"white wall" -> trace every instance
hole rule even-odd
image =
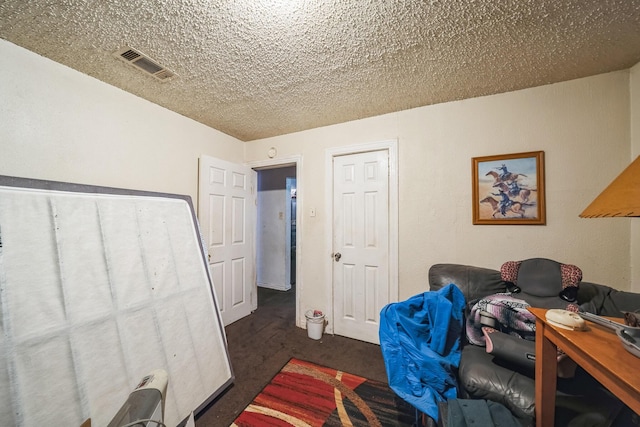
[[[325,277],[326,264],[332,261],[324,245],[325,225],[324,157],[326,148],[393,139],[399,140],[400,207],[400,299],[427,289],[427,269],[436,262],[455,262],[497,268],[505,261],[542,256],[581,266],[585,279],[624,289],[631,289],[631,252],[637,267],[640,256],[637,242],[631,251],[631,223],[634,219],[579,219],[578,214],[640,151],[640,68],[617,72],[526,90],[430,106],[243,144],[235,139],[0,39],[0,174],[185,194],[197,201],[197,158],[201,153],[232,161],[266,161],[268,147],[277,147],[279,158],[301,154],[304,166],[297,172],[305,183],[303,220],[298,224],[303,246],[301,273],[298,281],[301,300],[300,314],[309,308],[328,309],[317,302],[330,303],[330,277]],[[538,150],[546,151],[547,226],[472,226],[471,221],[471,157]],[[640,234],[637,222],[633,225],[634,243]],[[315,217],[308,216],[311,208],[318,210]],[[637,284],[640,272],[633,272]]]
[[[296,167],[285,167],[268,169],[258,171],[257,216],[256,251],[256,269],[258,286],[284,291],[291,289],[290,258],[290,244],[291,234],[287,235],[288,228],[287,223],[288,198],[287,191],[287,177],[296,178]]]
[[[282,189],[278,190],[272,190],[258,191],[258,201],[257,248],[257,276],[258,286],[281,290],[287,290],[291,288],[290,283],[286,283],[286,262],[288,255],[286,251],[286,226],[285,222],[286,190]]]
[[[304,283],[298,282],[301,301],[300,313],[309,308],[327,309],[318,303],[331,304],[331,278],[325,276],[326,264],[331,262],[330,251],[324,246],[325,202],[324,156],[326,148],[393,139],[399,140],[400,221],[399,298],[403,299],[427,289],[427,271],[432,264],[441,262],[462,263],[498,269],[504,261],[543,257],[578,265],[584,271],[584,279],[624,289],[630,289],[630,219],[595,220],[578,218],[579,214],[591,201],[630,161],[629,71],[621,71],[583,79],[514,92],[430,106],[252,142],[246,144],[246,161],[265,160],[269,146],[276,147],[279,156],[302,155],[305,166],[297,171],[305,181],[304,204],[304,229],[297,228],[302,235]],[[471,157],[545,150],[547,226],[472,226],[471,199]],[[318,216],[310,217],[310,208],[316,208]]]
[[[241,163],[243,155],[243,143],[234,138],[85,75],[0,39],[0,134],[0,174],[14,176],[191,195],[195,206],[197,199],[198,157],[205,154]],[[162,83],[158,83],[158,90],[162,90]]]
[[[640,63],[631,68],[630,75],[631,121],[630,119],[631,129],[631,153],[630,162],[640,155]],[[640,219],[634,219],[631,223],[631,277],[632,279],[631,290],[635,292],[640,292]]]

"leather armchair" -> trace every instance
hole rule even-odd
[[[518,418],[523,426],[534,425],[535,407],[535,387],[533,365],[515,364],[511,361],[488,353],[484,347],[470,344],[464,333],[461,338],[464,344],[458,374],[460,398],[485,399],[503,404]],[[584,371],[578,370],[574,379],[558,379],[556,425],[628,425],[633,413],[614,398]],[[429,269],[429,284],[432,291],[453,283],[461,290],[467,301],[467,319],[473,302],[492,294],[507,292],[513,285],[502,280],[500,271],[486,268],[456,264],[436,264]],[[618,291],[606,286],[585,282],[580,282],[575,303],[585,310],[600,315],[622,317],[622,311],[634,311],[640,308],[640,294]],[[535,303],[527,300],[525,295],[519,296],[533,306],[542,306],[546,308],[564,308],[568,303],[558,298],[545,306],[534,296]],[[535,259],[543,263],[551,260]],[[589,390],[588,397],[584,391]]]

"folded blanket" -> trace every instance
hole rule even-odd
[[[482,332],[482,326],[485,326],[481,322],[481,317],[490,317],[496,320],[499,325],[493,327],[508,334],[517,335],[523,338],[533,340],[535,339],[535,326],[536,320],[534,315],[526,309],[530,306],[526,301],[515,298],[508,293],[497,293],[478,300],[473,306],[466,324],[466,331],[468,340],[473,344],[481,346],[485,346],[485,338]]]
[[[389,304],[382,309],[379,334],[380,342],[390,387],[397,395],[434,420],[438,420],[438,402],[457,397],[457,380],[455,374],[460,361],[461,345],[461,336],[463,328],[463,314],[466,303],[462,292],[452,283],[438,291],[419,294],[405,301]]]

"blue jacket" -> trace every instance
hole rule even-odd
[[[438,421],[438,402],[457,398],[457,384],[456,375],[460,360],[461,346],[461,336],[463,329],[463,315],[466,302],[463,294],[455,285],[450,284],[438,291],[419,294],[405,301],[386,305],[381,312],[379,335],[382,352],[388,377],[389,386],[396,394],[419,410]]]

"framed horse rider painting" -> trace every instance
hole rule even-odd
[[[472,189],[473,225],[546,225],[544,174],[544,151],[529,152],[489,156],[472,158]]]

